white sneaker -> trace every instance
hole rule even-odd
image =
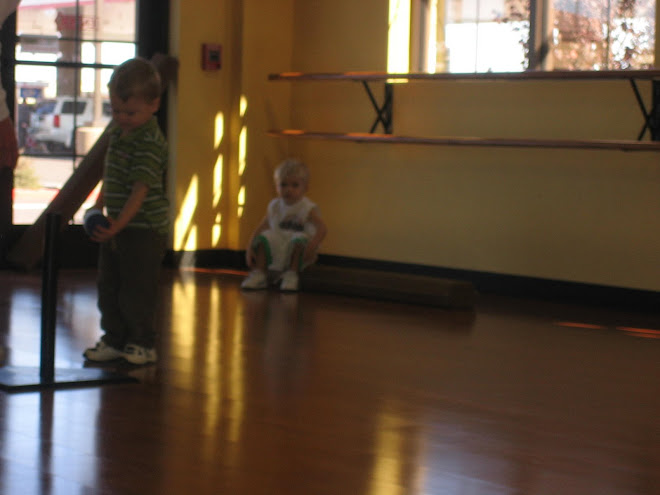
[[[268,283],[266,274],[260,270],[252,270],[244,280],[241,284],[241,289],[254,290],[263,289],[267,288]]]
[[[146,348],[132,344],[128,344],[124,349],[122,355],[129,363],[139,365],[154,363],[157,361],[157,355],[155,349],[151,348]]]
[[[288,270],[283,273],[281,278],[280,289],[283,291],[298,291],[299,285],[299,280],[298,273],[292,270]]]
[[[106,344],[101,340],[96,343],[95,347],[86,349],[83,354],[85,358],[91,361],[96,361],[101,362],[115,360],[124,357],[123,352]]]

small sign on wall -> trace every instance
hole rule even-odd
[[[206,71],[215,71],[221,69],[221,45],[215,44],[204,43],[202,46],[202,69]]]

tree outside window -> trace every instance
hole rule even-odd
[[[420,55],[415,58],[420,63],[412,69],[427,72],[514,72],[529,69],[556,70],[617,70],[650,68],[654,65],[655,21],[655,4],[653,0],[548,0],[533,4],[524,0],[420,0],[416,5],[421,21],[417,23]]]

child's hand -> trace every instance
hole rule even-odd
[[[107,228],[99,225],[95,227],[91,240],[100,243],[106,242],[114,237],[117,233],[116,221],[112,217],[107,217],[110,224]]]

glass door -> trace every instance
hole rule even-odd
[[[107,85],[114,66],[137,54],[136,20],[137,16],[136,0],[80,0],[74,1],[22,0],[17,12],[16,22],[15,73],[15,110],[14,119],[21,153],[14,177],[13,204],[13,221],[15,225],[32,224],[71,175],[111,119]],[[83,211],[92,204],[95,198],[96,190],[74,217],[74,223],[80,223]]]

